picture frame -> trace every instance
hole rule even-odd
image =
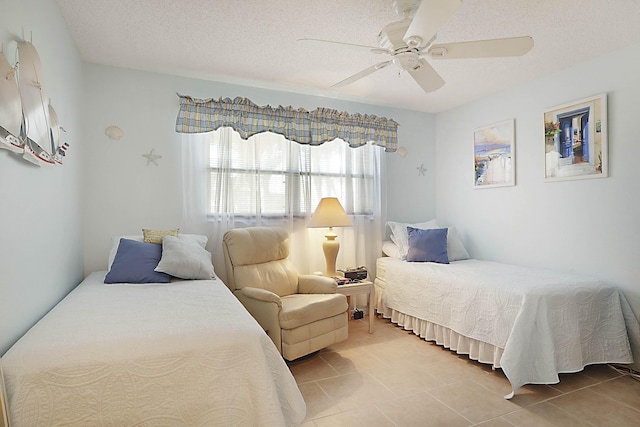
[[[515,119],[510,119],[482,127],[473,131],[474,164],[474,189],[510,186],[515,185]]]
[[[608,176],[608,154],[607,101],[607,93],[597,95],[550,108],[544,112],[544,178],[546,182],[583,179],[603,178]]]

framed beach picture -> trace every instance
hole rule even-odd
[[[605,93],[596,96],[579,100],[552,108],[544,112],[545,148],[544,166],[545,181],[553,181],[608,177],[607,152],[608,143],[607,134],[607,98]]]
[[[515,120],[511,119],[480,128],[475,130],[473,135],[474,153],[474,165],[475,169],[474,178],[474,188],[485,188],[515,185]]]

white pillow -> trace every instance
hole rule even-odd
[[[401,258],[400,252],[398,246],[392,241],[384,241],[382,245],[382,252],[389,257],[396,258]]]
[[[390,228],[392,232],[391,239],[398,247],[399,254],[401,259],[406,259],[409,247],[408,242],[408,237],[407,226],[420,229],[427,229],[440,228],[435,219],[426,222],[413,224],[388,221],[387,224]],[[455,261],[469,259],[470,257],[466,249],[458,236],[456,229],[449,226],[447,236],[447,249],[449,261]]]
[[[141,242],[145,241],[143,235],[131,235],[129,236],[116,236],[112,237],[112,244],[110,253],[108,261],[108,269],[110,270],[113,262],[115,258],[120,241],[121,238],[133,240]],[[178,234],[181,236],[198,244],[203,248],[205,248],[208,240],[207,236],[203,235],[189,234]]]
[[[456,230],[453,226],[448,228],[447,243],[447,248],[449,261],[455,261],[469,259],[470,257],[467,251],[462,242],[459,238]]]
[[[192,240],[183,236],[176,236],[166,235],[162,237],[162,256],[155,270],[176,277],[189,280],[208,279],[215,278],[213,266],[211,260],[211,253]]]

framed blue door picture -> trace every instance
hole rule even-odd
[[[592,97],[583,99],[551,108],[544,113],[545,151],[544,172],[545,181],[553,181],[607,177],[608,173],[607,150],[608,145],[607,130],[607,102],[606,93]]]

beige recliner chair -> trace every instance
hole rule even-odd
[[[288,258],[289,252],[288,233],[278,228],[259,227],[243,228],[227,231],[222,239],[227,272],[227,285],[231,290],[267,333],[285,359],[293,360],[346,339],[348,335],[348,305],[345,295],[335,293],[338,285],[332,278],[314,275],[299,275]]]

